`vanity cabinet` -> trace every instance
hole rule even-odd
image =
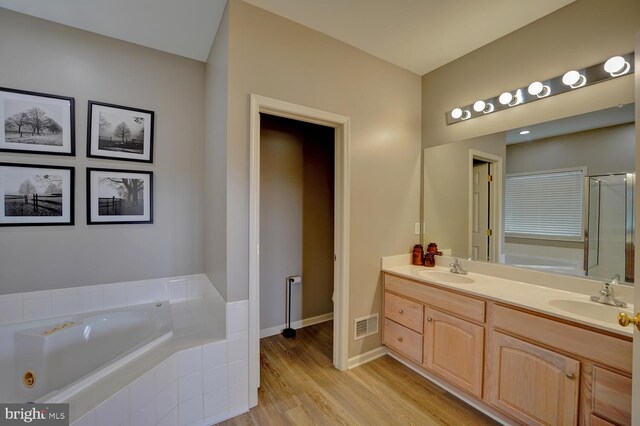
[[[472,395],[481,397],[483,371],[485,302],[477,299],[416,282],[385,274],[383,343],[387,346],[413,360],[427,370],[437,375]]]
[[[410,362],[426,376],[440,379],[466,395],[488,411],[495,413],[515,423],[530,425],[631,426],[631,386],[632,342],[629,338],[501,302],[466,295],[463,291],[449,290],[439,285],[405,278],[384,272],[383,301],[384,308],[383,343],[398,357]]]
[[[487,401],[495,407],[528,425],[556,425],[561,426],[576,425],[578,416],[580,361],[571,358],[495,331],[490,338],[488,359],[489,363],[487,374],[488,386]]]
[[[487,402],[521,421],[526,418],[519,415],[533,412],[539,419],[527,420],[527,424],[575,425],[610,424],[631,426],[631,386],[632,344],[631,340],[551,318],[496,303],[491,306],[490,312],[489,350],[487,357],[489,366],[485,379]],[[523,414],[510,412],[515,405],[506,399],[511,391],[505,383],[509,370],[517,370],[509,365],[515,359],[528,359],[532,367],[537,364],[531,377],[548,377],[545,382],[536,383],[527,377],[524,368],[520,373],[521,392],[526,390],[523,381],[532,383],[529,392],[535,395],[542,390],[553,397],[550,401],[562,409],[556,414],[551,407],[543,410],[546,401],[540,400],[541,407],[536,407],[537,402],[530,402]],[[571,419],[568,414],[553,421],[548,421],[566,413],[577,413],[577,418]],[[577,406],[572,396],[573,388],[578,398]],[[561,380],[564,371],[565,379]]]
[[[424,359],[423,366],[427,369],[432,371],[450,382],[474,395],[480,397],[482,393],[482,384],[484,341],[484,327],[456,317],[432,308],[427,307],[425,311],[426,320],[424,334]]]

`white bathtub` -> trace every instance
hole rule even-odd
[[[146,304],[17,324],[4,327],[0,335],[0,345],[3,349],[0,353],[0,402],[64,402],[91,384],[171,337],[174,331],[169,301]],[[27,387],[23,379],[31,373],[35,380],[32,387]]]
[[[568,275],[584,276],[585,274],[582,265],[572,263],[561,259],[515,254],[506,254],[504,260],[505,264],[518,267],[533,269],[543,272],[550,272]]]

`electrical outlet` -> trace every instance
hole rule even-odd
[[[414,226],[414,231],[415,235],[420,235],[421,231],[421,224],[419,223],[415,223]]]

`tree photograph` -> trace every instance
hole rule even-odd
[[[100,110],[98,113],[98,148],[102,150],[138,154],[142,154],[144,150],[144,118],[127,111],[119,111],[111,110]]]
[[[63,146],[63,128],[61,124],[63,115],[62,107],[46,103],[39,103],[39,102],[5,98],[3,102],[4,110],[4,132],[5,142],[19,144],[51,146]]]
[[[109,176],[99,178],[98,182],[99,188],[99,205],[98,216],[125,215],[144,215],[144,204],[143,200],[144,194],[144,180],[142,179]]]
[[[63,179],[62,175],[33,173],[33,169],[19,169],[17,168],[10,173],[3,173],[4,187],[4,216],[62,216],[62,194]]]
[[[94,168],[87,168],[87,224],[153,223],[153,171]]]

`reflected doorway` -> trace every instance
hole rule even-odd
[[[496,262],[499,258],[501,236],[501,197],[502,191],[500,185],[502,177],[502,158],[487,153],[471,150],[470,154],[469,219],[469,240],[470,244],[469,253],[471,260]]]

